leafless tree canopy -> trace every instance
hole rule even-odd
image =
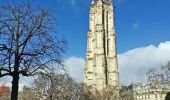
[[[67,43],[64,39],[60,39],[56,38],[56,33],[55,29],[56,25],[56,21],[48,9],[41,8],[37,9],[33,8],[29,3],[15,4],[4,4],[0,6],[0,77],[8,76],[12,76],[13,79],[12,84],[11,100],[17,100],[18,91],[19,75],[27,76],[31,76],[36,74],[48,67],[49,64],[54,63],[61,64],[61,57],[64,51],[67,44]]]
[[[62,40],[54,39],[55,34],[56,36],[55,30],[56,22],[52,15],[51,16],[49,10],[45,9],[37,9],[39,10],[32,8],[29,4],[23,5],[16,5],[18,6],[9,5],[1,6],[0,11],[0,77],[2,77],[8,75],[12,76],[16,66],[19,70],[19,74],[26,76],[35,74],[38,69],[42,67],[46,67],[47,64],[53,62],[61,63],[61,58],[60,60],[61,55],[63,52],[66,45],[66,41]],[[18,66],[15,65],[18,63]]]
[[[147,73],[148,77],[148,82],[153,80],[163,82],[169,82],[170,80],[170,61],[168,62],[164,65],[159,68],[161,69],[151,68],[149,69]]]
[[[59,73],[52,72],[50,73],[46,74],[48,75],[43,74],[39,74],[39,75],[36,80],[35,78],[34,84],[35,88],[35,93],[39,99],[43,97],[46,99],[44,100],[82,100],[79,98],[81,98],[83,94],[83,90],[82,86],[83,86],[82,84],[78,83],[71,78],[67,73],[61,73],[63,74]]]

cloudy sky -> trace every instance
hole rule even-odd
[[[146,73],[149,68],[156,67],[166,64],[166,62],[170,60],[169,51],[170,53],[170,14],[169,12],[170,8],[169,3],[170,5],[170,0],[113,0],[115,7],[115,27],[117,35],[118,64],[119,66],[120,79],[120,83],[127,85],[133,82],[146,82],[147,78],[146,77]],[[83,77],[84,61],[86,53],[86,36],[88,31],[89,11],[89,7],[92,0],[31,0],[31,4],[37,7],[43,6],[44,7],[48,7],[53,13],[57,17],[58,24],[56,28],[59,36],[65,37],[69,42],[69,46],[68,50],[64,56],[65,64],[70,71],[70,75],[78,81],[83,81]],[[5,3],[13,0],[0,0],[0,3]],[[19,2],[22,0],[16,0]]]

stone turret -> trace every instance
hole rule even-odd
[[[118,86],[119,88],[118,71],[117,57],[116,50],[116,35],[114,25],[114,13],[113,5],[111,0],[95,0],[94,2],[93,0],[90,8],[89,23],[89,31],[87,35],[87,47],[86,60],[85,77],[85,81],[84,79],[85,85],[85,91],[91,92],[90,93],[95,96],[95,95],[99,93],[102,97],[105,94],[107,94],[106,98],[108,98],[104,100],[113,100],[114,97],[110,95],[114,94],[117,96],[119,95],[119,91]]]

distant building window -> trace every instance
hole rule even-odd
[[[157,94],[155,94],[155,98],[158,98]]]

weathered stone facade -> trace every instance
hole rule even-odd
[[[168,92],[170,92],[170,84],[169,80],[168,82],[163,82],[155,81],[155,80],[150,82],[146,85],[141,84],[143,83],[139,83],[133,84],[133,96],[134,100],[165,100],[165,97]]]
[[[99,95],[103,95],[108,93],[111,95],[115,94],[114,95],[118,96],[119,95],[119,91],[118,86],[119,86],[118,77],[118,66],[117,62],[116,45],[116,35],[114,25],[114,13],[113,5],[111,0],[94,0],[96,1],[92,1],[91,8],[90,6],[89,30],[87,38],[87,49],[86,62],[85,75],[85,79],[84,81],[86,86],[85,87],[85,91],[87,91],[93,94],[94,95],[98,94]],[[107,97],[111,99],[108,100],[118,100],[116,99],[112,99],[115,97],[111,96]]]
[[[134,84],[127,86],[129,87],[125,86],[121,86],[123,87],[120,89],[120,100],[165,100],[165,98],[168,92],[170,92],[170,83],[169,81],[159,82],[161,81],[151,80],[153,81],[147,82],[149,83],[145,85],[141,83],[132,83]]]

